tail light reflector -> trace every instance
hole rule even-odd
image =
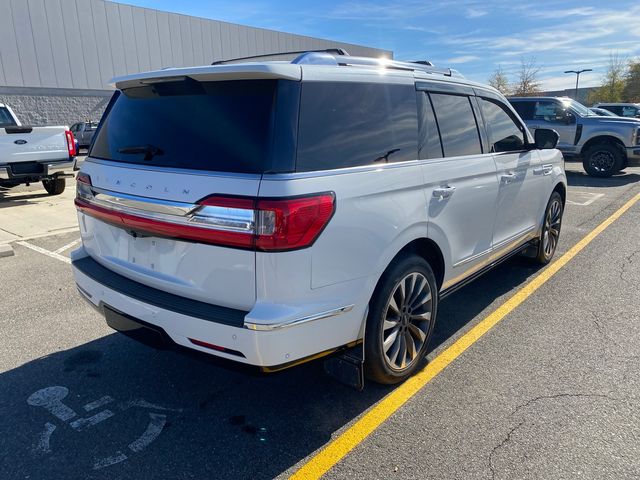
[[[65,133],[69,155],[71,157],[76,156],[77,152],[76,153],[75,139],[73,134],[70,130],[66,130]]]

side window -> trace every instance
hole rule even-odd
[[[419,103],[419,143],[418,147],[419,151],[419,158],[423,159],[436,158],[443,158],[442,146],[433,108],[429,96],[424,92],[417,92],[421,97]]]
[[[542,120],[553,123],[566,123],[566,110],[558,103],[551,101],[537,101],[535,105],[533,120]]]
[[[417,159],[418,137],[417,105],[414,85],[400,85],[375,83],[327,82],[303,82],[301,98],[296,171],[324,170],[411,160]]]
[[[622,116],[627,117],[635,117],[637,113],[638,108],[631,106],[623,106],[622,111]]]
[[[498,102],[493,100],[482,98],[480,102],[481,103],[483,115],[487,126],[492,152],[500,152],[519,151],[524,149],[525,141],[524,133],[521,126],[517,124],[508,112],[508,110]]]
[[[480,138],[475,116],[469,97],[449,94],[430,93],[442,141],[443,150],[446,157],[481,154],[482,150]]]
[[[78,124],[75,124],[70,127],[70,131],[75,134],[77,133],[78,128]]]
[[[526,121],[528,120],[532,120],[534,116],[535,106],[535,102],[531,101],[513,101],[512,105],[518,114],[522,119]]]
[[[613,113],[617,115],[622,116],[622,108],[619,106],[606,106],[602,108],[605,108]]]

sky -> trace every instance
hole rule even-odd
[[[422,0],[350,1],[326,0],[319,1],[273,0],[226,1],[196,0],[121,0],[125,3],[190,15],[391,50],[397,60],[429,60],[438,66],[455,68],[472,80],[486,82],[498,66],[514,81],[522,61],[533,61],[540,68],[538,76],[545,90],[574,88],[576,75],[562,74],[566,70],[594,69],[580,76],[580,86],[596,86],[600,84],[612,53],[623,59],[640,58],[640,1],[612,0],[596,2],[592,0],[540,0],[532,2],[497,0],[454,0],[432,1]]]

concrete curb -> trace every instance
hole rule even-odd
[[[14,251],[12,246],[9,244],[0,244],[0,258],[12,256],[14,255]]]

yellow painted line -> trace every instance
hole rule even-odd
[[[301,479],[318,479],[342,459],[420,390],[466,350],[543,285],[592,241],[637,202],[640,198],[640,192],[603,222],[508,300],[431,361],[422,371],[410,378],[374,406],[355,423],[316,454],[289,478],[296,480]]]

